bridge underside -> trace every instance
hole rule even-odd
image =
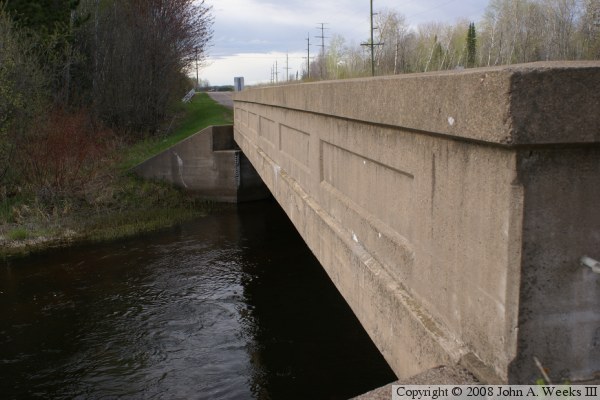
[[[248,90],[236,95],[234,137],[239,145],[330,276],[386,359],[400,377],[407,377],[439,365],[462,363],[486,382],[531,382],[540,376],[532,358],[537,357],[555,378],[590,379],[600,371],[600,303],[599,276],[578,264],[583,254],[600,260],[600,212],[596,206],[600,193],[600,95],[594,88],[600,87],[600,63],[542,64],[461,72],[332,82]]]

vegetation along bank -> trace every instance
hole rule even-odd
[[[209,125],[232,123],[231,111],[215,103],[205,94],[196,96],[186,105],[180,99],[196,83],[188,78],[190,67],[203,60],[212,34],[212,10],[201,1],[185,0],[157,1],[75,0],[58,2],[50,9],[32,6],[36,1],[0,1],[0,255],[8,255],[78,240],[101,240],[121,237],[170,225],[182,220],[206,213],[210,205],[164,184],[139,180],[128,173],[130,167]]]

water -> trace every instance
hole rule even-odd
[[[159,233],[121,242],[59,250],[19,260],[6,261],[0,264],[0,395],[3,399],[40,398],[49,399],[346,399],[392,381],[395,377],[316,260],[279,207],[274,202],[260,202],[221,210],[213,215]]]

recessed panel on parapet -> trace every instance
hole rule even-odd
[[[276,148],[278,147],[277,136],[278,136],[277,131],[277,124],[272,120],[262,116],[259,116],[259,130],[258,132],[260,137],[264,138],[270,145]]]
[[[282,124],[281,127],[281,151],[289,156],[304,167],[309,169],[310,134],[287,126]]]
[[[402,233],[406,233],[407,229],[406,225],[411,219],[407,217],[412,208],[413,175],[407,172],[399,170],[352,152],[330,143],[322,141],[322,174],[323,180],[345,197],[382,221],[392,225],[395,230]],[[372,201],[375,193],[379,201]],[[386,205],[378,208],[377,205]]]
[[[255,135],[258,134],[259,128],[259,118],[257,114],[250,111],[248,111],[248,122],[247,126],[250,132],[254,133]]]

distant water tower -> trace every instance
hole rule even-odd
[[[236,92],[241,91],[244,89],[244,77],[234,77],[234,84],[235,90]]]

